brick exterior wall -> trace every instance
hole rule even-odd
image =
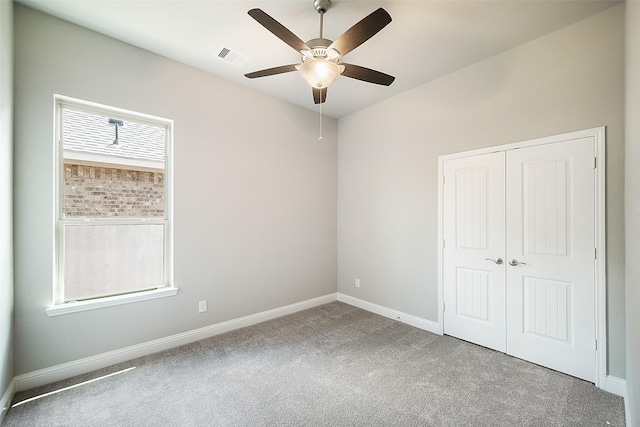
[[[64,217],[121,217],[125,218],[138,217],[164,217],[164,172],[151,172],[75,164],[64,162]]]

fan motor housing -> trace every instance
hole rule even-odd
[[[326,50],[333,42],[333,41],[328,39],[322,38],[315,38],[306,42],[307,46],[314,50],[318,49],[322,49]]]

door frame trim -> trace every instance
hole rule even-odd
[[[438,317],[439,333],[444,334],[444,310],[443,245],[443,230],[444,162],[448,160],[517,149],[561,142],[588,137],[594,137],[594,163],[595,229],[596,260],[594,267],[595,293],[594,297],[595,305],[595,336],[597,341],[595,370],[596,386],[606,390],[607,378],[607,357],[608,347],[607,343],[606,288],[606,195],[606,159],[605,155],[606,135],[606,130],[604,126],[502,145],[443,155],[438,157]]]

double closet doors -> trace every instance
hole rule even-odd
[[[443,251],[444,333],[594,382],[596,373],[595,286],[595,222],[594,147],[593,138],[580,138],[566,141],[447,160],[443,164],[444,180],[442,213]]]

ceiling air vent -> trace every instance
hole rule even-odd
[[[238,67],[242,66],[249,58],[248,56],[232,50],[226,47],[221,47],[218,51],[217,57]]]

